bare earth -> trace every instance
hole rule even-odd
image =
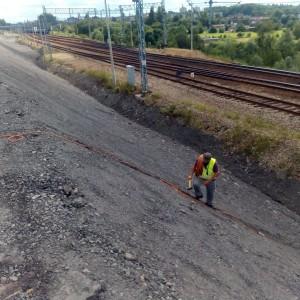
[[[184,187],[186,175],[197,154],[193,150],[157,133],[132,122],[106,107],[60,78],[38,68],[34,63],[35,53],[24,46],[17,45],[12,41],[0,37],[0,112],[1,122],[0,145],[0,299],[86,300],[107,299],[180,299],[184,300],[215,299],[227,300],[244,299],[297,300],[300,294],[300,217],[251,186],[235,177],[224,168],[218,185],[216,206],[247,222],[248,226],[230,218],[224,213],[211,210],[181,195],[158,180],[131,168],[119,160],[127,161],[139,168]],[[13,136],[16,132],[23,134],[19,137]]]

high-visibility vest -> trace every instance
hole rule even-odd
[[[215,158],[211,158],[210,161],[206,167],[205,166],[203,163],[203,168],[201,178],[207,180],[212,178],[215,174],[213,170],[216,163],[216,159]]]

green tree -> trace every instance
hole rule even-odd
[[[152,28],[153,27],[147,26],[145,28],[145,40],[147,47],[149,47],[155,45],[154,32]]]
[[[205,46],[204,42],[198,34],[196,34],[195,33],[193,42],[194,46],[194,49],[201,50],[203,50]]]
[[[258,54],[254,54],[256,55],[249,57],[247,62],[249,65],[256,66],[262,66],[264,65],[263,60]]]
[[[276,21],[281,20],[283,13],[282,11],[278,9],[278,10],[275,11],[272,16],[272,20],[275,22],[278,22]]]
[[[284,59],[280,59],[282,60],[278,61],[274,64],[274,68],[277,69],[282,70],[286,70],[287,68],[286,64]]]
[[[278,61],[282,59],[281,53],[280,52],[276,47],[276,41],[274,37],[271,34],[259,33],[257,40],[256,40],[258,48],[258,54],[263,60],[264,65],[267,66],[271,67]]]
[[[164,17],[162,7],[158,7],[155,19],[157,22],[163,23],[163,19]]]
[[[189,48],[190,44],[189,40],[187,36],[187,35],[182,32],[181,32],[176,35],[176,42],[178,47],[181,48],[185,48],[185,49]]]
[[[57,24],[58,23],[56,17],[51,14],[48,13],[40,15],[39,14],[38,18],[42,25],[45,21],[46,18],[46,23],[47,21],[48,26],[52,26]]]
[[[237,29],[236,27],[236,32],[245,32],[246,30],[245,26],[242,24],[238,24]]]
[[[282,57],[285,58],[289,56],[293,57],[295,54],[296,50],[292,34],[290,30],[286,30],[281,37],[278,42],[277,48],[281,53]]]
[[[150,27],[155,21],[155,16],[154,7],[151,7],[151,9],[148,17],[145,22],[145,24],[149,25]]]
[[[256,31],[259,33],[267,33],[272,31],[275,30],[276,26],[276,24],[271,20],[266,20],[260,23],[256,26]]]
[[[0,26],[2,26],[6,25],[6,23],[4,19],[0,19]]]
[[[285,59],[285,63],[288,70],[291,70],[293,66],[293,58],[291,56],[287,56]]]
[[[292,70],[294,71],[298,71],[299,73],[300,69],[300,52],[296,54],[293,61],[293,65]]]
[[[100,41],[103,41],[103,38],[104,36],[102,31],[98,29],[95,29],[92,34],[92,39]]]
[[[298,39],[300,39],[300,22],[298,22],[294,25],[293,32],[294,36]]]

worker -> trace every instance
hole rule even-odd
[[[194,189],[196,199],[199,200],[203,198],[203,194],[201,189],[201,185],[204,185],[206,188],[206,205],[214,209],[213,203],[216,186],[216,180],[220,173],[218,165],[216,159],[212,157],[212,154],[208,152],[205,153],[200,155],[199,156],[196,161],[191,173],[189,177],[190,186],[189,187]]]

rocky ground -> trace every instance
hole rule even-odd
[[[97,101],[58,77],[40,69],[35,63],[36,53],[24,46],[17,45],[12,40],[0,37],[0,116],[1,120],[0,149],[0,299],[68,300],[125,299],[180,299],[184,300],[213,299],[243,299],[298,300],[300,295],[299,215],[274,201],[264,193],[238,178],[222,166],[222,176],[219,181],[216,205],[221,210],[213,211],[180,194],[158,178],[162,178],[184,188],[186,175],[197,154],[193,149],[157,132],[133,122]],[[159,177],[148,176],[144,170]]]

